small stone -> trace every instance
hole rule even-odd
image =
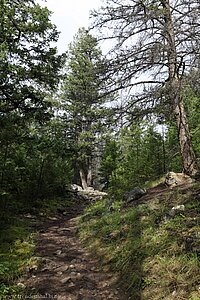
[[[34,264],[36,265],[33,265],[29,267],[29,271],[36,271],[38,269],[38,265]]]
[[[55,217],[48,217],[48,219],[54,221],[59,220]]]
[[[27,287],[22,283],[19,282],[18,284],[17,282],[17,286],[24,289],[25,288]]]
[[[59,232],[63,231],[67,231],[68,232],[72,230],[69,228],[59,228],[58,232],[59,230]]]
[[[53,226],[48,229],[52,230],[58,230],[60,228],[57,226]]]
[[[57,272],[64,272],[68,270],[69,269],[68,265],[65,265],[58,267],[54,270]]]
[[[77,274],[77,273],[73,271],[69,274],[72,276],[76,276]]]
[[[33,219],[37,218],[29,213],[25,214],[27,215],[24,215],[25,218]]]
[[[114,294],[117,295],[119,294],[118,291],[115,291]]]
[[[71,277],[69,276],[64,278],[61,280],[62,285],[63,284],[64,284],[70,281],[71,279]]]
[[[169,211],[168,215],[171,217],[173,217],[177,214],[184,211],[185,210],[185,206],[183,205],[178,205],[174,207],[171,207],[173,208]]]
[[[64,258],[68,256],[67,255],[66,253],[62,253],[58,255],[60,258]]]
[[[56,275],[60,276],[64,273],[60,271],[56,273],[58,274]]]
[[[175,289],[172,293],[172,296],[175,296],[177,293]]]
[[[75,285],[72,281],[69,285],[69,287],[75,287]]]
[[[75,272],[76,274],[76,269],[71,269],[71,272]]]
[[[178,205],[174,207],[172,207],[172,210],[176,210],[183,211],[185,210],[185,206],[183,205]]]
[[[57,255],[59,255],[63,252],[61,250],[57,250],[55,253]]]
[[[50,269],[46,266],[40,270],[43,272],[45,272],[49,270]]]
[[[68,267],[71,269],[75,268],[76,267],[72,264]]]

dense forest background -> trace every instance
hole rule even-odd
[[[93,12],[93,29],[99,29],[101,36],[97,37],[85,28],[81,27],[65,54],[58,55],[56,47],[52,46],[58,40],[58,32],[50,20],[50,13],[47,8],[42,8],[34,1],[15,1],[3,0],[0,7],[1,21],[1,43],[0,138],[0,166],[1,206],[9,205],[9,199],[30,201],[64,195],[70,183],[80,184],[85,190],[89,185],[99,189],[119,190],[120,193],[137,185],[142,186],[171,170],[192,175],[197,171],[200,154],[199,120],[200,116],[199,103],[200,92],[199,85],[199,4],[195,1],[136,1],[110,1],[99,13]],[[107,55],[103,55],[98,43],[99,38],[116,40],[116,44]],[[112,22],[114,29],[107,30]]]
[[[100,299],[102,290],[107,300],[106,285],[102,276],[109,270],[118,274],[120,284],[132,299],[162,299],[199,300],[199,210],[200,188],[199,184],[200,144],[200,0],[104,0],[100,9],[91,13],[91,28],[80,28],[71,43],[66,46],[66,52],[59,55],[56,46],[59,35],[56,26],[51,21],[51,12],[38,4],[36,0],[0,0],[0,227],[0,300],[36,297],[49,298],[63,295],[65,299],[85,299],[94,294]],[[183,184],[167,187],[164,175],[170,171],[183,173],[176,176],[183,179]],[[91,250],[100,260],[101,267],[87,255]],[[99,46],[105,41],[109,52],[104,54]],[[133,197],[133,192],[140,190],[140,197]],[[113,293],[109,299],[119,299]]]

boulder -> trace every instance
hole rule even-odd
[[[74,191],[82,191],[83,190],[82,187],[76,184],[71,184],[70,187],[71,190]]]
[[[173,217],[177,214],[178,214],[184,211],[185,210],[185,206],[183,205],[178,205],[174,207],[172,207],[172,208],[169,212],[169,216],[172,217]]]
[[[90,187],[89,189],[80,191],[79,194],[80,194],[88,199],[88,200],[93,201],[99,200],[108,195],[106,192],[102,192],[97,190],[94,190],[94,189]]]
[[[194,180],[189,176],[183,173],[180,173],[171,172],[167,173],[167,174],[165,178],[165,183],[168,187],[172,188],[179,185],[185,184],[189,184],[194,182]]]
[[[146,194],[146,190],[143,189],[139,187],[135,187],[134,189],[129,192],[125,193],[124,198],[126,201],[127,202],[131,202],[140,198],[144,195]]]

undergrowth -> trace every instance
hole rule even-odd
[[[25,271],[28,266],[31,266],[32,262],[31,258],[33,255],[35,247],[35,235],[29,227],[27,222],[22,219],[13,217],[13,218],[10,217],[6,224],[1,224],[0,247],[0,299],[15,299],[18,295],[23,293],[23,289],[15,283],[18,277]]]
[[[105,199],[92,204],[85,212],[80,221],[80,238],[90,249],[102,259],[102,264],[106,264],[112,270],[120,274],[120,281],[122,281],[125,288],[129,291],[130,299],[139,300],[158,300],[162,299],[169,300],[173,299],[180,300],[200,300],[200,288],[199,284],[200,280],[199,263],[198,259],[200,248],[200,238],[198,213],[199,211],[199,201],[196,196],[197,191],[199,191],[199,184],[190,189],[183,192],[177,188],[159,196],[149,199],[145,203],[128,207],[124,207],[122,202],[118,201],[113,201],[112,205]],[[183,211],[177,212],[174,216],[170,215],[171,207],[182,204],[185,207]]]

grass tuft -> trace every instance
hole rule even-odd
[[[200,242],[198,213],[199,209],[199,202],[195,197],[196,191],[200,190],[198,184],[190,189],[186,190],[176,189],[172,190],[166,195],[161,194],[153,197],[145,203],[136,205],[133,207],[123,208],[122,202],[114,202],[111,210],[105,199],[92,204],[85,212],[80,221],[80,237],[84,244],[89,247],[94,254],[98,254],[101,259],[103,264],[119,274],[125,288],[129,290],[130,299],[155,300],[165,299],[188,300],[195,300],[200,299],[200,293],[199,284],[200,280],[199,263]],[[178,205],[183,204],[186,208],[172,216],[169,213],[174,205]]]

